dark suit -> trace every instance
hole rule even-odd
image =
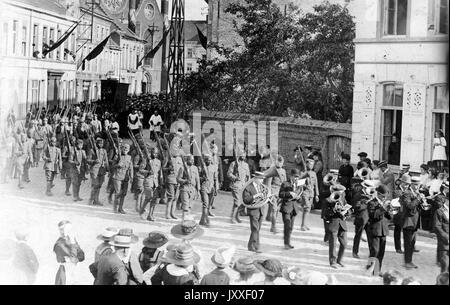
[[[361,238],[363,231],[366,231],[366,235],[368,236],[368,232],[367,230],[368,226],[369,216],[367,208],[367,201],[368,197],[364,194],[362,190],[362,186],[359,184],[353,187],[352,204],[354,212],[355,217],[354,215],[355,234],[353,242],[353,253],[358,255],[359,250],[359,246]]]
[[[259,238],[259,231],[260,231],[263,219],[263,211],[262,207],[257,209],[248,209],[248,217],[249,215],[251,234],[248,243],[248,250],[253,251],[258,250],[260,245]],[[251,204],[254,200],[254,196],[258,193],[255,188],[253,184],[249,184],[243,191],[243,202],[246,204]]]
[[[402,250],[401,249],[401,237],[402,227],[403,219],[402,221],[403,214],[402,210],[400,212],[393,216],[394,230],[394,242],[396,251]],[[403,192],[400,188],[398,188],[394,191],[394,195],[393,198],[399,198],[402,196]]]
[[[416,232],[418,228],[419,224],[419,208],[420,202],[418,198],[413,194],[411,190],[406,190],[400,198],[400,202],[403,210],[402,214],[402,224],[404,244],[405,252],[404,250],[405,263],[412,263],[412,258],[415,244],[416,240]]]
[[[128,280],[128,276],[125,265],[114,252],[110,254],[101,257],[99,261],[93,264],[94,268],[91,269],[91,272],[96,269],[96,277],[94,285],[127,285]]]
[[[433,229],[436,234],[437,238],[437,245],[438,259],[441,265],[441,272],[448,272],[449,265],[449,220],[444,214],[444,208],[442,207],[435,212],[433,222]]]
[[[346,222],[339,213],[335,213],[333,210],[335,203],[327,200],[328,204],[325,216],[327,221],[329,221],[328,229],[329,233],[329,257],[330,265],[336,263],[341,263],[347,243],[347,233],[346,235],[347,227]],[[340,245],[339,250],[337,256],[335,247],[337,239]]]
[[[299,212],[300,210],[298,201],[292,199],[290,192],[293,192],[293,185],[289,182],[283,182],[280,187],[279,198],[281,199],[281,203],[280,210],[282,214],[282,217],[284,225],[284,245],[290,245],[290,238],[294,225],[295,217]]]
[[[382,263],[384,256],[386,244],[386,238],[389,234],[389,221],[392,217],[376,200],[372,200],[368,202],[368,209],[369,221],[368,225],[369,245],[370,257],[375,257],[378,259],[381,270]]]

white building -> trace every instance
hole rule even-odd
[[[197,26],[206,38],[207,32],[207,25],[206,21],[190,21],[186,20],[184,24],[185,46],[185,74],[198,71],[199,65],[199,60],[206,59],[207,53],[206,49],[202,45],[199,38]]]
[[[448,0],[368,0],[353,2],[353,12],[356,17],[355,62],[355,78],[352,136],[352,160],[356,161],[358,152],[364,151],[375,159],[387,160],[392,166],[410,162],[413,169],[418,171],[421,164],[430,160],[432,156],[432,143],[435,130],[443,128],[448,142],[449,111],[448,86]],[[400,148],[397,153],[388,152],[394,135],[399,136]]]
[[[43,44],[49,45],[63,35],[69,27],[78,20],[67,14],[66,7],[53,0],[42,1],[32,0],[3,0],[0,4],[0,103],[2,116],[12,108],[18,118],[23,118],[31,105],[48,106],[50,109],[58,105],[64,105],[75,100],[75,87],[76,67],[74,55],[76,51],[76,31],[62,45],[42,58]]]

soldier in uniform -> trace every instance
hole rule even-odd
[[[418,229],[419,225],[419,216],[420,218],[419,210],[421,202],[420,194],[418,192],[418,188],[420,184],[420,178],[414,176],[411,180],[411,184],[410,188],[403,193],[400,198],[400,202],[402,209],[402,223],[404,246],[404,254],[405,268],[410,269],[419,268],[412,262],[416,239],[416,233]]]
[[[315,160],[309,157],[306,160],[306,182],[304,190],[302,194],[302,198],[301,203],[303,211],[302,216],[301,231],[306,231],[310,229],[306,225],[306,218],[311,210],[313,204],[313,200],[319,201],[319,190],[317,176],[314,170],[313,171],[314,165]]]
[[[217,172],[218,182],[219,184],[217,185],[216,192],[220,189],[223,183],[223,173],[222,160],[218,153],[218,148],[216,144],[214,143],[210,143],[210,148],[212,160],[212,164],[214,168],[215,172]],[[212,217],[216,216],[211,212],[211,209],[214,209],[214,200],[217,194],[216,195],[211,197],[208,209],[208,216]]]
[[[45,138],[43,139],[49,139],[54,136],[53,131],[53,130],[52,126],[48,124],[48,120],[47,117],[44,117],[42,121],[42,129],[45,135]]]
[[[202,214],[201,219],[199,224],[205,226],[209,226],[209,220],[211,204],[215,195],[217,195],[217,191],[219,187],[219,183],[217,166],[214,163],[212,155],[206,154],[203,156],[206,167],[204,171],[201,167],[199,172],[201,186],[200,187],[200,193],[202,204]]]
[[[44,147],[45,135],[43,130],[41,126],[38,125],[36,120],[32,120],[32,124],[34,127],[34,131],[32,135],[33,138],[35,142],[33,147],[34,163],[34,167],[37,167],[41,158],[41,155]]]
[[[185,156],[185,166],[181,167],[178,172],[177,181],[180,186],[180,197],[182,212],[183,210],[182,220],[184,220],[185,216],[189,214],[192,207],[192,200],[195,200],[198,196],[200,189],[200,184],[198,168],[194,164],[194,158],[191,154]]]
[[[33,151],[34,141],[32,137],[32,131],[28,130],[26,138],[24,144],[23,142],[23,147],[27,157],[23,166],[23,181],[28,183],[30,182],[29,175],[29,170],[34,161]]]
[[[108,199],[108,203],[112,205],[113,203],[113,196],[114,192],[113,177],[116,170],[116,168],[112,165],[118,163],[120,158],[120,149],[119,149],[122,144],[122,142],[120,138],[118,138],[118,143],[113,139],[114,143],[108,142],[108,150],[107,148],[108,156],[108,162],[110,166],[109,169],[109,173],[107,187]]]
[[[282,183],[280,188],[279,195],[281,202],[280,210],[282,214],[282,217],[284,225],[284,244],[286,251],[294,248],[291,244],[290,239],[294,224],[295,217],[300,211],[299,201],[301,197],[301,191],[296,184],[298,179],[300,179],[300,172],[297,168],[291,169],[290,181],[286,181]]]
[[[380,184],[375,190],[377,199],[374,197],[367,200],[366,199],[369,218],[368,225],[368,232],[370,257],[375,257],[378,259],[380,271],[381,270],[382,262],[384,257],[386,244],[386,238],[389,234],[389,229],[388,224],[392,217],[387,207],[384,202],[388,193],[386,186]]]
[[[278,155],[275,160],[275,168],[277,173],[271,180],[271,193],[274,195],[269,203],[268,215],[267,215],[270,219],[271,223],[271,227],[270,232],[277,233],[276,224],[277,217],[278,213],[278,205],[280,188],[283,182],[286,182],[287,180],[286,170],[283,168],[284,162],[284,158],[280,155]]]
[[[182,161],[181,156],[182,152],[181,145],[181,132],[179,129],[178,133],[177,138],[172,140],[170,144],[169,151],[171,157],[169,161],[166,166],[166,189],[167,202],[166,211],[166,219],[178,219],[174,214],[179,195],[179,186],[177,178],[179,171],[182,166]]]
[[[26,139],[26,135],[22,133],[18,130],[15,138],[15,142],[13,150],[15,172],[18,177],[18,186],[21,190],[23,187],[24,175],[24,171],[25,165],[32,156],[31,148],[29,145],[25,145]]]
[[[56,148],[56,141],[57,143],[56,137],[51,137],[50,144],[45,151],[43,156],[43,160],[45,161],[44,167],[47,183],[46,196],[53,196],[51,189],[54,185],[53,184],[54,179],[56,174],[58,174],[62,166],[61,151],[57,146]]]
[[[250,171],[248,165],[245,161],[245,151],[241,150],[237,152],[238,156],[236,160],[231,163],[228,169],[227,175],[231,182],[230,186],[232,191],[233,201],[233,205],[231,215],[231,223],[241,222],[238,215],[238,208],[241,204],[241,199],[239,198],[239,194],[242,189],[244,185],[250,178]]]
[[[91,188],[91,193],[89,202],[94,205],[103,206],[99,199],[99,193],[105,179],[106,172],[110,171],[109,170],[109,165],[107,153],[103,147],[104,143],[103,139],[99,137],[96,141],[97,148],[91,148],[87,155],[87,163],[90,164]]]
[[[82,139],[78,139],[74,152],[70,155],[69,160],[70,165],[71,163],[71,176],[73,195],[73,201],[80,201],[84,200],[79,196],[80,187],[84,177],[85,177],[86,165],[86,154],[83,148],[84,142]]]
[[[121,155],[118,161],[114,162],[111,167],[115,169],[112,177],[113,189],[113,193],[115,193],[114,208],[114,212],[123,214],[127,213],[123,209],[124,200],[128,190],[128,186],[130,178],[133,177],[133,168],[132,163],[131,156],[128,155],[130,148],[129,144],[122,144]]]
[[[163,179],[162,174],[161,162],[158,158],[158,152],[157,148],[150,148],[150,156],[145,161],[145,165],[140,171],[140,175],[142,176],[142,180],[144,197],[144,201],[139,212],[142,218],[145,213],[146,207],[150,202],[149,214],[146,219],[149,221],[155,221],[153,214],[156,207],[159,201],[160,197],[160,190],[159,186],[161,185]],[[141,187],[139,181],[138,185],[139,189]]]

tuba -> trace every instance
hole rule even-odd
[[[323,180],[323,184],[326,186],[330,186],[336,183],[338,179],[338,171],[336,170],[330,170],[330,172],[326,175],[324,176]]]
[[[362,168],[360,172],[360,177],[364,180],[368,180],[369,178],[369,172],[367,168]]]
[[[334,209],[333,207],[333,212],[338,213],[341,215],[344,220],[349,216],[351,212],[352,206],[348,204],[344,204],[342,200],[342,193],[340,192],[334,191],[336,192],[332,192],[328,199],[330,202],[334,202],[335,204]]]
[[[246,204],[243,199],[243,193],[246,188],[251,184],[253,183],[256,178],[252,178],[247,181],[242,188],[239,194],[239,197],[243,206],[248,209],[257,209],[262,207],[272,201],[272,198],[276,195],[271,193],[271,188],[263,183],[261,184],[262,192],[262,196],[261,196],[255,200],[252,204]]]

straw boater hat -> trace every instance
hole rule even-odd
[[[119,233],[119,229],[112,227],[107,227],[109,228],[105,228],[102,233],[97,236],[97,239],[105,241],[111,241],[115,235]]]
[[[185,243],[181,243],[176,245],[171,245],[167,247],[168,252],[163,258],[162,260],[169,263],[181,266],[188,266],[196,264],[200,261],[200,257],[194,250],[191,245]]]
[[[413,184],[417,185],[421,184],[421,182],[420,177],[416,176],[412,177],[411,178],[411,184]]]
[[[119,235],[115,235],[113,239],[113,240],[110,241],[109,244],[116,247],[127,248],[131,247],[132,243],[133,243],[132,240],[131,236]]]
[[[233,246],[223,246],[219,248],[215,251],[215,252],[211,258],[211,261],[217,266],[221,268],[224,268],[228,267],[231,263],[233,256],[235,252],[235,247]]]
[[[256,273],[258,270],[255,265],[253,260],[252,257],[248,256],[244,257],[242,257],[237,260],[232,268],[236,271],[243,274]]]
[[[156,231],[152,231],[154,232],[150,232],[148,236],[144,239],[143,244],[145,247],[150,248],[158,248],[164,245],[168,242],[168,238],[167,235],[162,232]]]
[[[411,184],[412,180],[410,176],[408,175],[402,175],[402,177],[401,177],[396,181],[399,183],[407,184]]]
[[[117,235],[123,236],[127,236],[131,237],[131,241],[132,243],[136,243],[139,239],[137,235],[133,234],[133,230],[130,228],[122,228],[124,229],[120,229]]]
[[[333,277],[331,279],[326,275],[320,272],[314,271],[304,271],[300,269],[302,268],[296,267],[292,267],[283,270],[283,277],[287,280],[292,284],[297,285],[329,285],[334,283],[336,281]]]
[[[176,238],[182,239],[185,240],[191,240],[198,237],[202,236],[204,232],[203,228],[199,227],[196,221],[195,220],[185,219],[182,223],[174,226],[171,230],[171,234]]]
[[[268,260],[261,261],[257,261],[254,263],[257,268],[265,274],[271,276],[277,277],[281,277],[282,275],[283,266],[282,266],[281,262],[276,259],[266,259]]]

